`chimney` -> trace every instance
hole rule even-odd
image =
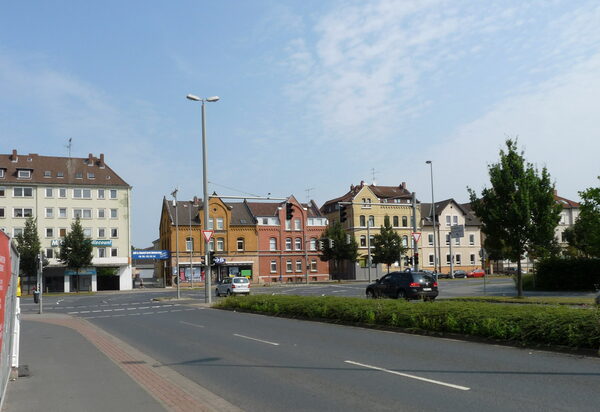
[[[555,188],[553,192],[554,194],[554,196],[558,196],[557,191]]]
[[[99,162],[99,166],[100,168],[104,168],[105,166],[104,159],[104,155],[102,152],[100,155]]]
[[[197,206],[199,205],[199,200],[197,196],[194,196],[193,200],[193,204]]]
[[[93,160],[93,156],[92,153],[89,153],[88,158],[88,163],[87,161],[88,166],[93,166],[94,164]]]
[[[364,186],[364,182],[362,179],[360,185],[362,187]]]
[[[12,162],[16,162],[18,161],[17,150],[15,149],[12,150],[12,154],[10,158],[10,159]]]
[[[401,188],[405,190],[406,190],[406,182],[402,182],[401,184]]]

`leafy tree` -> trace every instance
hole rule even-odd
[[[59,260],[76,271],[77,281],[77,291],[79,291],[79,270],[90,265],[93,257],[92,252],[93,248],[91,240],[85,237],[79,218],[77,218],[75,222],[72,223],[70,232],[64,237],[63,242],[60,248],[59,256]]]
[[[17,242],[17,249],[20,255],[20,269],[27,275],[33,277],[37,275],[37,273],[39,262],[39,256],[41,249],[41,245],[38,233],[36,219],[29,217],[26,221],[24,229],[22,233],[18,234],[15,238]]]
[[[595,188],[589,188],[584,191],[579,193],[582,199],[579,216],[573,227],[566,230],[565,235],[570,246],[588,257],[600,257],[600,187]]]
[[[553,196],[554,186],[550,181],[550,176],[544,167],[540,173],[531,163],[526,163],[523,154],[517,151],[517,141],[509,139],[506,141],[507,151],[500,150],[500,161],[488,167],[492,187],[483,189],[480,199],[471,188],[468,189],[473,210],[482,222],[482,232],[486,235],[485,246],[492,256],[498,259],[507,259],[517,262],[517,291],[519,298],[523,293],[521,270],[521,261],[527,252],[533,257],[540,257],[550,255],[556,251],[556,243],[554,232],[560,218],[561,206],[556,203]]]
[[[395,232],[391,225],[389,216],[387,214],[384,218],[384,224],[381,228],[380,233],[375,235],[373,242],[374,250],[372,254],[374,263],[386,263],[388,274],[390,269],[390,265],[395,262],[400,260],[400,256],[406,252],[406,248],[402,244],[401,238],[399,234]]]
[[[325,246],[322,250],[320,258],[323,261],[333,261],[336,273],[340,267],[341,262],[346,260],[354,262],[358,259],[358,245],[354,238],[350,237],[348,242],[348,237],[340,222],[334,221],[323,233],[321,237]],[[330,238],[333,242],[333,247],[330,247],[329,242]]]

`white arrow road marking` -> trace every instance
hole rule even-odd
[[[258,339],[242,335],[238,334],[232,334],[235,336],[243,338],[260,342],[276,346],[279,346],[279,343],[276,343]]]
[[[365,364],[360,363],[348,360],[343,362],[350,364],[372,369],[409,378],[440,385],[445,386],[456,389],[466,391],[470,390],[470,388],[462,386],[434,380],[421,377],[398,372],[387,369]]]

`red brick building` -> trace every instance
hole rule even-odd
[[[256,222],[258,241],[258,263],[259,282],[305,282],[329,280],[329,264],[320,260],[318,248],[318,240],[327,226],[327,218],[321,214],[316,204],[312,201],[308,204],[302,204],[296,200],[294,196],[290,196],[287,201],[275,203],[255,202],[245,202]]]

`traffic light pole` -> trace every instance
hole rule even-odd
[[[416,240],[413,235],[413,262],[415,271],[419,271],[419,261],[418,244]],[[416,206],[416,193],[412,191],[412,195],[413,223],[413,233],[417,233],[417,229]]]

